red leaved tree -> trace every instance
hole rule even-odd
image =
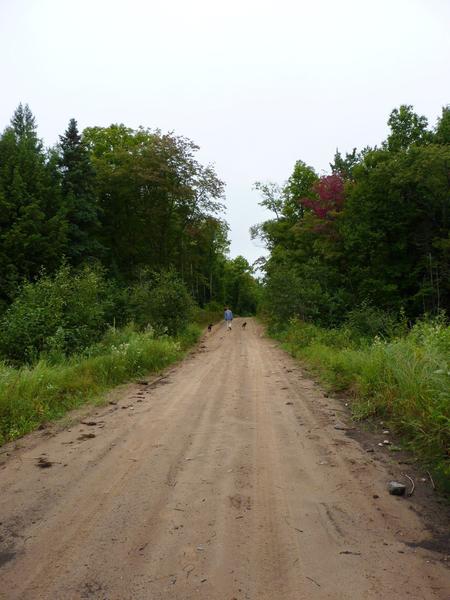
[[[302,198],[299,202],[305,207],[311,209],[314,214],[320,219],[330,219],[333,215],[329,213],[337,212],[342,209],[344,201],[344,182],[342,177],[338,174],[331,174],[333,175],[324,176],[314,183],[313,190],[316,195],[316,198]]]

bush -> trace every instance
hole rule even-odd
[[[406,325],[403,320],[398,321],[392,314],[370,305],[366,303],[362,303],[361,305],[349,311],[346,317],[346,323],[352,332],[356,335],[365,338],[373,338],[377,335],[388,338],[392,337],[396,334],[402,333],[406,333]]]
[[[207,304],[202,308],[195,306],[192,313],[192,317],[194,322],[204,326],[210,323],[214,324],[223,319],[224,308],[222,304],[215,301]]]
[[[185,286],[173,272],[164,272],[160,274],[156,274],[131,288],[129,294],[128,317],[137,324],[141,330],[151,327],[160,335],[166,333],[170,335],[176,335],[183,331],[190,321],[194,305],[192,299]]]
[[[0,352],[3,357],[18,362],[31,362],[37,359],[41,353],[60,355],[69,355],[79,351],[99,338],[107,327],[106,315],[111,311],[112,300],[109,296],[109,288],[101,271],[87,266],[78,272],[73,272],[68,266],[64,266],[52,277],[43,274],[35,283],[25,283],[14,301],[5,312],[0,322]]]

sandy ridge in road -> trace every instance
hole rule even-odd
[[[388,472],[342,432],[334,429],[340,404],[324,395],[274,343],[264,338],[262,330],[253,320],[243,332],[237,319],[231,334],[218,327],[199,351],[168,372],[168,378],[155,387],[129,386],[117,405],[97,410],[97,426],[80,425],[37,443],[24,441],[24,449],[14,453],[0,469],[0,598],[7,600],[66,599],[142,600],[173,599],[237,600],[366,599],[443,599],[449,597],[449,572],[436,554],[407,546],[429,535],[407,501],[385,495]],[[35,460],[44,453],[54,464],[50,469],[37,469]],[[78,441],[80,434],[93,431],[97,437]]]

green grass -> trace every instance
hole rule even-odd
[[[272,330],[271,334],[282,342],[284,348],[297,358],[306,363],[330,391],[347,393],[352,400],[352,410],[354,419],[380,418],[399,434],[404,446],[414,451],[427,467],[433,471],[443,490],[450,491],[450,328],[442,321],[422,322],[413,327],[406,335],[388,340],[377,337],[371,340],[358,338],[347,328],[328,330],[294,320],[285,331]]]
[[[145,374],[157,372],[183,357],[187,348],[197,341],[201,333],[200,325],[190,325],[184,333],[176,338],[163,337],[155,339],[151,334],[135,332],[131,327],[108,332],[101,342],[89,348],[81,355],[74,355],[67,359],[60,357],[41,358],[35,365],[15,368],[0,363],[0,444],[13,440],[37,428],[42,423],[59,418],[69,410],[96,399],[107,391],[115,386]]]

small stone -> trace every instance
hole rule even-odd
[[[406,486],[404,484],[394,481],[390,481],[387,486],[388,490],[391,495],[396,495],[401,496],[405,495],[406,490]]]
[[[385,435],[387,435],[391,432],[388,430],[384,430],[383,433]]]
[[[370,448],[366,449],[366,452],[369,453],[373,453],[374,451],[374,449],[373,448]]]
[[[383,444],[385,445],[389,445],[392,443],[388,440],[383,440]]]
[[[378,446],[383,447],[383,443],[379,442],[381,443],[378,443]]]
[[[373,494],[373,498],[376,499],[380,498],[379,497],[379,495],[377,494]]]
[[[337,425],[334,426],[334,429],[337,430],[346,431],[347,429],[348,428],[342,425],[337,424]]]

